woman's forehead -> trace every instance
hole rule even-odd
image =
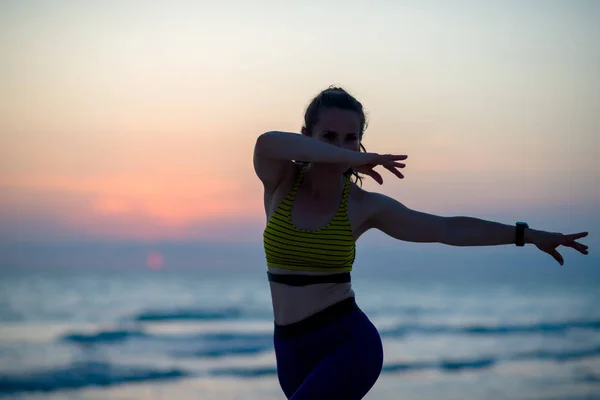
[[[339,109],[323,109],[321,111],[315,128],[320,131],[329,131],[339,133],[348,133],[359,134],[361,123],[359,115],[355,111]]]

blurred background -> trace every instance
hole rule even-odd
[[[255,137],[268,130],[301,131],[304,109],[317,93],[331,84],[344,87],[364,104],[370,121],[363,142],[369,151],[409,155],[404,181],[385,174],[383,187],[366,179],[362,187],[392,196],[412,208],[442,215],[467,215],[511,224],[522,219],[535,228],[566,233],[589,231],[590,256],[564,248],[565,267],[532,247],[453,248],[446,245],[401,243],[374,231],[360,238],[353,279],[357,300],[381,331],[386,353],[384,372],[367,399],[600,399],[600,258],[596,253],[600,223],[600,45],[600,3],[588,0],[468,1],[271,1],[55,1],[0,1],[0,397],[43,399],[284,399],[277,381],[272,344],[272,318],[262,241],[265,220],[261,185],[251,168]]]

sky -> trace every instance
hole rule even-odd
[[[523,219],[535,228],[563,232],[590,231],[589,246],[600,243],[594,232],[600,225],[600,56],[600,3],[593,1],[324,1],[156,1],[59,1],[0,1],[0,240],[4,243],[66,243],[74,241],[260,243],[265,221],[262,188],[252,169],[252,151],[257,136],[268,130],[300,132],[304,111],[313,96],[331,84],[341,85],[358,98],[367,109],[369,124],[363,140],[368,151],[409,155],[403,181],[384,173],[384,186],[366,180],[363,188],[388,194],[412,208],[442,215],[467,215],[511,224]],[[393,244],[374,233],[365,240]]]

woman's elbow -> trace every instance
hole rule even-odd
[[[260,155],[264,155],[267,151],[269,147],[270,141],[271,138],[274,132],[273,131],[270,131],[263,133],[258,136],[255,142],[254,150],[255,154]]]

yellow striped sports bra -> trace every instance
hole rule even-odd
[[[336,213],[327,225],[317,230],[306,230],[295,227],[292,221],[292,207],[298,188],[309,164],[305,164],[301,169],[292,189],[279,205],[270,218],[263,233],[263,237],[267,266],[291,270],[317,271],[334,273],[351,271],[355,257],[355,243],[350,222],[348,216],[348,201],[350,186],[350,179],[346,178],[344,189],[340,205]]]

